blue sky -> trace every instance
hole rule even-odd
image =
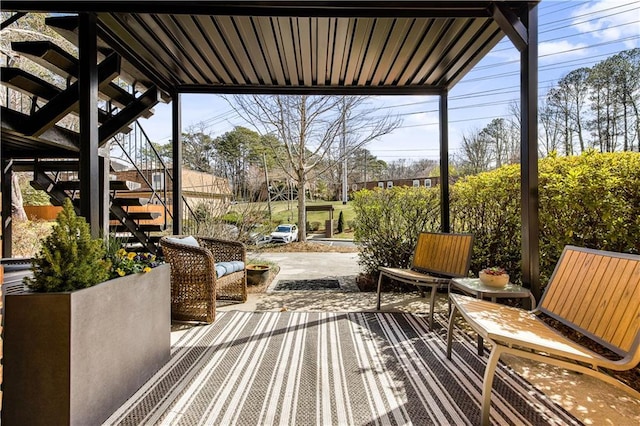
[[[543,0],[539,6],[539,93],[541,98],[561,78],[573,69],[592,66],[608,57],[624,50],[640,47],[640,0],[607,0],[591,1],[569,0],[560,1]],[[449,135],[451,156],[457,155],[462,135],[484,128],[493,118],[509,116],[509,103],[519,101],[519,54],[506,37],[462,80],[451,91],[449,97]],[[425,96],[388,96],[372,98],[371,106],[401,116],[404,124],[392,133],[366,145],[372,154],[385,161],[425,158],[439,159],[438,98]],[[214,137],[223,134],[237,125],[251,127],[236,116],[226,101],[215,95],[185,95],[182,102],[183,132],[194,124],[204,122],[207,131]],[[141,121],[143,127],[153,141],[167,143],[171,136],[171,105],[160,104],[155,107],[156,114],[150,119]]]

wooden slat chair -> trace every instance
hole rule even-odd
[[[474,330],[493,346],[485,371],[482,398],[482,424],[489,425],[491,389],[496,366],[501,355],[506,353],[550,364],[597,377],[640,398],[640,393],[603,372],[602,368],[620,371],[632,369],[640,362],[640,256],[566,246],[537,308],[531,312],[455,294],[450,295],[453,306],[448,328],[447,345],[447,357],[451,359],[452,334],[455,316],[460,313]],[[607,348],[619,356],[614,359],[602,356],[567,338],[537,317],[538,313],[544,313]]]
[[[384,275],[394,280],[418,286],[424,298],[424,288],[430,288],[430,308],[429,327],[433,330],[433,314],[436,292],[439,286],[447,285],[451,277],[464,277],[468,275],[472,253],[473,235],[469,234],[434,233],[424,232],[419,235],[416,247],[413,254],[412,263],[410,269],[402,268],[378,267],[380,272],[377,289],[377,310],[381,310],[381,288]]]
[[[246,275],[246,250],[243,244],[238,242],[199,236],[195,237],[187,236],[166,236],[161,238],[160,243],[165,259],[171,266],[171,315],[173,320],[212,323],[215,318],[215,310],[216,300],[232,300],[240,302],[245,302],[247,298]],[[242,268],[237,270],[225,271],[223,276],[220,270],[216,273],[216,268],[221,262],[232,263],[236,266],[242,264]]]

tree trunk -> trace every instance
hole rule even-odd
[[[12,215],[14,219],[19,220],[27,220],[27,216],[23,206],[23,200],[20,188],[18,177],[16,173],[12,173],[12,177],[11,178],[12,182],[11,186],[12,210]]]
[[[306,175],[303,171],[298,173],[298,230],[299,228],[298,240],[301,242],[306,242],[306,199],[305,195],[306,179]]]

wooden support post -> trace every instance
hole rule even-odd
[[[99,141],[98,104],[97,32],[96,15],[92,13],[80,13],[79,18],[79,32],[78,36],[79,52],[79,76],[78,80],[79,94],[80,159],[79,164],[80,192],[80,213],[88,222],[93,237],[99,237],[101,229],[100,210],[101,193],[98,149]]]

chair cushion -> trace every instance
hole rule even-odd
[[[221,262],[215,263],[216,277],[219,278],[225,275],[230,274],[234,272],[242,271],[244,268],[244,262],[240,261],[233,261],[229,262]]]
[[[236,272],[241,271],[245,269],[245,265],[244,262],[240,261],[232,261],[228,263],[231,263],[233,266],[233,272]]]
[[[216,278],[219,278],[223,276],[227,273],[226,269],[223,265],[217,264],[215,264]]]
[[[196,238],[192,236],[189,236],[182,238],[166,237],[167,240],[173,243],[177,243],[186,245],[191,246],[198,247],[200,246]]]

